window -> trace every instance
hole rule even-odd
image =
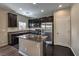
[[[24,22],[19,22],[19,30],[25,30],[26,28],[26,23]]]

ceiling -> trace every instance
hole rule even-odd
[[[72,6],[72,4],[66,3],[35,3],[37,4],[29,3],[3,3],[1,4],[0,2],[0,7],[10,11],[12,10],[15,11],[15,12],[20,14],[23,15],[31,17],[38,18],[47,16],[51,16],[53,14],[53,10],[54,11],[61,8],[65,8],[71,6]],[[58,6],[61,5],[63,6],[59,8]],[[41,12],[41,10],[44,10],[44,12]]]

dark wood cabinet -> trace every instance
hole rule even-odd
[[[17,27],[17,15],[16,14],[8,13],[8,27]]]
[[[41,23],[49,22],[53,22],[53,16],[48,16],[50,17],[44,17],[36,19],[29,19],[28,24],[29,29],[30,28],[39,27],[41,28]]]
[[[8,44],[10,45],[14,45],[19,44],[19,38],[17,36],[29,34],[31,32],[27,31],[29,32],[25,31],[27,32],[23,31],[24,32],[20,31],[16,31],[18,32],[8,32]]]
[[[48,16],[50,17],[44,17],[40,18],[41,22],[53,22],[53,16]]]
[[[41,27],[41,20],[39,19],[30,19],[28,22],[28,24],[29,28],[40,27]]]

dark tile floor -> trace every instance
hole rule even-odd
[[[0,47],[0,56],[20,56],[22,55],[18,53],[18,49],[15,48],[11,46],[7,45],[8,46]]]
[[[17,49],[19,49],[19,44],[14,45],[12,46],[15,47]]]
[[[46,47],[44,47],[44,56],[74,56],[74,55],[71,50],[70,48],[58,45],[54,45],[54,46],[49,45]]]
[[[44,56],[74,56],[74,55],[71,50],[70,48],[62,46],[57,45],[53,46],[49,45],[46,47],[44,45]],[[11,46],[7,45],[9,46],[1,47],[0,50],[0,56],[23,56],[18,53],[18,49],[14,48],[16,47]]]

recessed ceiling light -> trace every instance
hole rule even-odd
[[[22,10],[22,8],[19,8],[19,10]]]
[[[41,10],[41,12],[44,12],[44,10]]]
[[[62,5],[57,6],[60,7],[62,7]]]

